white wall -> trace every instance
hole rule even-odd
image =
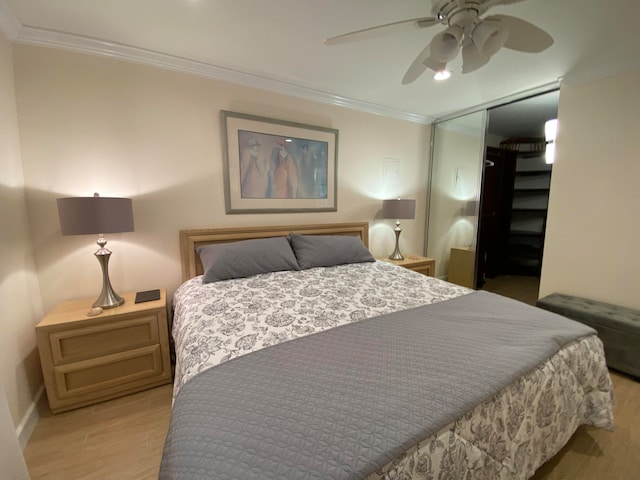
[[[29,476],[27,470],[21,450],[21,447],[15,434],[14,427],[5,398],[4,388],[0,387],[0,467],[4,479],[11,480],[28,480]]]
[[[106,236],[113,253],[110,264],[111,282],[118,293],[166,286],[171,293],[181,281],[177,232],[182,228],[331,222],[363,220],[371,222],[370,243],[374,255],[386,255],[394,249],[393,221],[374,220],[381,207],[381,199],[399,196],[418,199],[416,220],[403,222],[402,251],[423,253],[428,162],[429,127],[208,79],[105,58],[16,44],[14,50],[22,159],[34,248],[45,311],[63,299],[98,296],[101,279],[99,266],[92,253],[97,248],[91,236],[60,237],[55,197],[92,195],[96,191],[103,195],[133,197],[136,232]],[[338,178],[338,211],[328,213],[225,215],[222,170],[223,151],[220,109],[339,129]],[[399,159],[399,181],[393,191],[383,189],[382,174],[383,158]]]
[[[638,112],[640,108],[640,72],[636,71],[576,86],[561,85],[559,108],[559,125],[556,160],[553,169],[540,292],[540,297],[555,292],[571,294],[640,309],[640,256],[638,252],[638,240],[640,236],[640,158],[638,152]]]
[[[0,395],[5,395],[11,418],[19,433],[31,427],[23,424],[32,406],[32,402],[42,383],[42,376],[35,344],[35,326],[41,317],[41,302],[29,232],[18,128],[11,42],[0,32],[0,222],[2,226],[0,230],[0,323],[2,329],[0,339]],[[0,444],[7,444],[8,440],[1,434]],[[26,437],[31,432],[25,432]]]

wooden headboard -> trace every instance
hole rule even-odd
[[[228,228],[198,229],[180,230],[180,248],[182,271],[182,280],[184,281],[204,273],[201,261],[196,251],[196,247],[209,244],[223,243],[241,240],[285,236],[292,232],[308,235],[347,235],[359,237],[365,246],[368,247],[368,222],[353,222],[353,223],[319,224],[283,226],[242,227]]]

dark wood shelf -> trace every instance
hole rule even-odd
[[[538,214],[545,214],[546,216],[547,210],[548,209],[540,208],[512,208],[511,211],[513,212],[522,213],[527,214],[525,213]]]
[[[509,233],[511,236],[528,237],[540,237],[544,235],[544,233],[540,231],[540,232],[527,231],[521,230],[510,230]]]
[[[548,188],[514,188],[514,193],[518,192],[535,193],[545,193],[549,192],[550,188],[546,187]]]
[[[517,171],[515,172],[516,176],[518,175],[525,176],[529,176],[546,174],[550,175],[551,174],[551,170],[523,170],[521,171]]]

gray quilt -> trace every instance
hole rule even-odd
[[[160,470],[159,479],[363,479],[423,439],[469,411],[533,369],[572,340],[595,333],[593,329],[560,316],[486,292],[476,292],[455,299],[373,318],[257,351],[204,371],[185,384],[176,399]]]

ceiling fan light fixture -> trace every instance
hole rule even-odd
[[[446,63],[454,59],[458,54],[463,33],[463,29],[457,25],[452,25],[444,31],[434,36],[431,42],[431,57],[437,61]]]
[[[446,66],[447,66],[446,62],[441,62],[437,60],[430,56],[423,61],[423,65],[435,72],[443,71],[446,70]]]
[[[471,35],[474,43],[480,52],[485,56],[490,57],[503,47],[509,36],[510,31],[506,26],[498,21],[484,20],[477,24],[473,30]]]
[[[484,65],[488,62],[490,58],[482,54],[476,45],[471,41],[470,41],[464,45],[462,49],[462,58],[463,62],[462,67],[462,74],[470,73],[478,69]]]

